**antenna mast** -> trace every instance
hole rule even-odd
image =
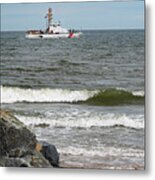
[[[50,8],[49,7],[47,15],[48,21],[48,27],[50,27],[52,20],[52,15],[53,17],[52,13],[52,9]]]

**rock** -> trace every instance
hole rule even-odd
[[[29,167],[30,166],[27,162],[20,158],[13,158],[7,157],[4,157],[0,158],[0,166],[3,167]]]
[[[1,155],[6,155],[10,153],[12,152],[10,151],[18,151],[18,153],[20,148],[21,152],[20,150],[20,156],[22,156],[22,152],[24,153],[26,152],[33,151],[36,145],[37,141],[35,135],[28,130],[25,125],[13,116],[10,112],[4,111],[0,111],[0,135],[1,139],[0,144],[0,149]]]
[[[45,167],[43,168],[48,167],[52,167],[48,160],[45,159],[42,154],[36,151],[35,150],[35,154],[32,156],[30,156],[28,160],[30,159],[30,165],[33,167]]]
[[[55,146],[44,141],[39,141],[40,145],[40,148],[38,144],[38,149],[40,149],[40,151],[43,155],[50,163],[51,165],[55,167],[59,167],[59,155]]]
[[[52,167],[48,161],[48,160],[45,159],[42,155],[43,154],[34,151],[34,154],[32,155],[28,155],[21,157],[10,157],[4,156],[1,158],[0,159],[0,166],[5,167],[45,167],[43,168],[48,167]]]
[[[0,166],[7,167],[52,167],[48,160],[39,152],[36,149],[37,144],[37,140],[35,136],[25,125],[12,115],[13,114],[8,111],[2,110],[0,110]]]

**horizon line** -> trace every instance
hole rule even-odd
[[[84,29],[80,28],[82,29],[76,29],[75,27],[75,30],[86,31],[95,31],[99,30],[97,31],[104,30],[145,30],[145,28],[122,28],[118,29],[120,28],[113,29],[109,28],[110,29],[106,28],[108,29]],[[1,30],[1,32],[25,32],[28,30]]]

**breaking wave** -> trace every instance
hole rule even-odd
[[[144,116],[139,114],[140,115],[131,115],[110,113],[104,114],[95,114],[86,112],[83,114],[78,113],[75,117],[75,114],[71,112],[69,113],[62,113],[60,112],[59,118],[58,116],[54,116],[53,113],[47,114],[43,117],[36,116],[32,116],[16,115],[17,118],[25,124],[29,126],[47,125],[48,126],[53,127],[64,128],[68,127],[73,128],[82,128],[101,127],[124,127],[138,129],[143,129],[144,127]]]
[[[100,148],[95,147],[95,149],[90,149],[92,150],[88,149],[80,148],[69,146],[71,147],[63,148],[59,149],[59,153],[60,152],[63,154],[67,154],[77,156],[89,156],[87,157],[99,156],[104,157],[109,155],[112,156],[119,156],[123,157],[121,156],[128,157],[136,157],[143,158],[144,156],[144,151],[140,149],[124,148],[105,147],[98,147]]]
[[[88,89],[80,90],[60,89],[51,89],[47,88],[37,89],[24,88],[14,87],[9,87],[1,86],[1,102],[4,103],[28,102],[32,103],[33,102],[57,102],[62,103],[60,102],[73,103],[84,103],[92,105],[106,105],[104,106],[112,105],[133,104],[143,104],[144,102],[144,92],[142,91],[138,91],[128,92],[130,91],[114,88],[112,88],[100,90],[86,90]]]
[[[27,89],[15,87],[3,87],[2,85],[1,89],[2,97],[2,103],[6,103],[25,102],[73,102],[84,101],[91,97],[95,94],[97,93],[97,91],[79,90],[60,89],[51,89],[47,88],[37,89],[33,89],[27,88]]]

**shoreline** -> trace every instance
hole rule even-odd
[[[75,169],[87,169],[104,170],[144,170],[144,165],[140,165],[135,163],[131,164],[132,163],[128,164],[124,165],[125,164],[120,165],[122,164],[118,165],[114,164],[115,165],[110,164],[103,162],[105,163],[97,162],[91,162],[87,160],[84,162],[79,162],[75,161],[78,160],[78,156],[72,156],[71,158],[71,155],[67,158],[68,155],[61,154],[60,157],[60,168]],[[74,159],[74,163],[73,160],[71,163],[70,159]],[[86,159],[88,159],[88,157],[83,158]],[[111,156],[108,157],[111,158]],[[91,157],[90,158],[91,160]]]

